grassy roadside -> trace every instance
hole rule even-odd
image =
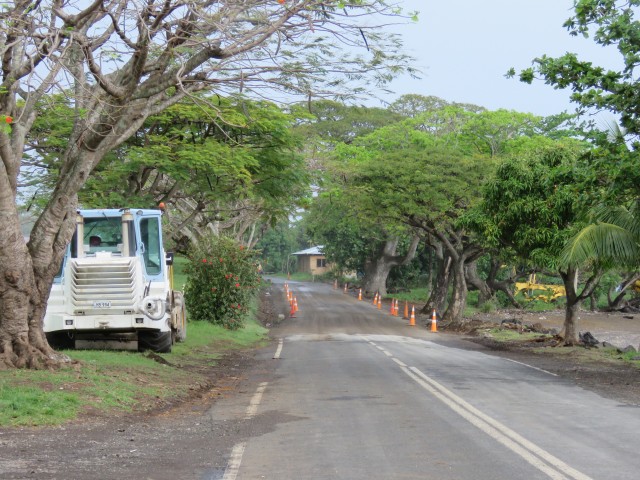
[[[260,346],[266,342],[267,330],[257,322],[258,299],[255,299],[247,315],[244,328],[234,331],[205,322],[189,321],[186,341],[175,345],[170,354],[153,354],[133,352],[88,350],[72,350],[64,351],[73,361],[56,371],[13,370],[0,370],[0,427],[59,425],[79,419],[86,415],[105,416],[144,411],[192,396],[194,391],[210,384],[207,374],[221,357],[232,352]],[[178,270],[174,279],[176,287],[180,289],[186,278]]]
[[[189,322],[187,341],[174,346],[172,353],[159,355],[131,352],[87,350],[64,351],[74,362],[56,371],[44,371],[22,370],[0,371],[0,427],[59,425],[79,418],[87,414],[102,416],[148,410],[192,395],[194,391],[208,384],[205,367],[214,365],[217,359],[230,352],[258,346],[264,342],[267,330],[250,318],[243,329],[232,331],[203,322]]]
[[[206,367],[214,364],[217,359],[230,352],[260,345],[265,339],[267,330],[250,318],[243,329],[232,331],[203,322],[189,322],[187,341],[174,346],[172,353],[159,355],[131,352],[87,350],[64,351],[74,362],[56,371],[44,371],[22,370],[0,371],[0,427],[58,425],[77,419],[85,414],[104,415],[142,411],[192,395],[193,391],[207,385]]]

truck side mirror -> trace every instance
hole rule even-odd
[[[173,265],[174,257],[174,253],[170,251],[169,250],[166,254],[165,259],[166,257],[166,265],[169,266]]]

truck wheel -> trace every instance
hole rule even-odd
[[[152,331],[138,331],[138,350],[141,351],[150,350],[159,353],[170,353],[172,345],[172,332],[163,332],[154,330]]]
[[[57,331],[55,332],[48,332],[44,335],[46,335],[47,341],[52,348],[58,350],[66,350],[75,348],[75,340],[72,333],[63,331]]]

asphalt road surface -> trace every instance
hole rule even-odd
[[[432,333],[423,326],[409,326],[407,321],[326,285],[289,282],[299,307],[297,315],[272,327],[273,343],[253,356],[241,354],[224,359],[224,374],[210,391],[170,410],[147,415],[129,415],[42,429],[0,429],[0,479],[77,480],[242,480],[259,479],[282,480],[388,480],[401,479],[474,480],[521,479],[617,480],[636,479],[640,470],[640,456],[637,452],[640,412],[638,406],[603,398],[549,372],[483,352],[484,348],[444,333]],[[277,313],[290,313],[281,283],[274,283],[270,292]]]
[[[202,478],[243,479],[460,479],[636,479],[640,468],[636,445],[640,424],[638,408],[602,398],[542,370],[466,348],[454,337],[432,332],[421,326],[410,327],[406,321],[326,285],[288,282],[299,306],[298,314],[271,331],[279,340],[264,356],[261,373],[253,376],[243,395],[219,401],[207,412],[213,424],[242,419],[247,426],[225,454],[226,466],[205,472]],[[276,284],[272,294],[284,296],[281,285]]]

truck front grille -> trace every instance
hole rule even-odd
[[[136,277],[136,267],[137,263],[135,258],[111,258],[107,260],[91,258],[76,259],[71,266],[71,299],[76,310],[94,310],[95,302],[110,302],[110,309],[132,309],[138,297]]]

